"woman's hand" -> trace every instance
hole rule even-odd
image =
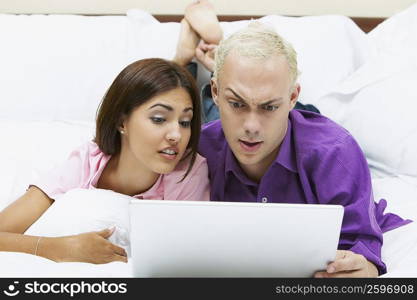
[[[84,262],[96,264],[102,264],[117,261],[127,262],[127,252],[122,248],[113,244],[107,240],[114,232],[114,228],[112,229],[106,229],[95,232],[91,232],[65,237],[57,238],[59,242],[59,246],[57,245],[58,249],[54,249],[55,247],[51,249],[44,249],[49,246],[46,243],[42,248],[42,245],[38,246],[46,251],[52,251],[57,250],[56,253],[57,257],[52,259],[58,262]]]
[[[343,250],[338,250],[334,261],[328,264],[326,271],[320,271],[315,273],[314,276],[316,278],[334,278],[373,277],[378,277],[378,271],[374,264],[367,260],[363,255],[357,254],[351,251]]]

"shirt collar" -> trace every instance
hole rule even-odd
[[[258,184],[252,180],[248,178],[237,161],[229,145],[227,144],[226,148],[225,169],[225,178],[227,178],[229,174],[233,174],[239,181],[246,185],[248,185],[257,186]]]
[[[281,165],[290,171],[298,174],[298,170],[296,162],[296,155],[293,137],[291,120],[289,118],[288,123],[288,125],[286,133],[284,138],[280,146],[279,152],[275,161],[277,163]]]

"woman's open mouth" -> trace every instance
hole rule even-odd
[[[163,157],[169,160],[175,160],[177,158],[178,152],[172,149],[165,149],[161,151],[158,152],[161,154],[162,158]]]
[[[261,146],[263,142],[249,142],[241,140],[239,140],[239,143],[242,149],[246,152],[254,152],[258,150]]]

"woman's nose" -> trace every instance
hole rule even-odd
[[[167,139],[172,143],[176,143],[177,145],[181,139],[181,134],[180,129],[178,125],[175,125],[171,127],[167,134]]]

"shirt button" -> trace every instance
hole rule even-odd
[[[268,201],[267,197],[262,197],[261,201],[264,203],[266,203]]]

